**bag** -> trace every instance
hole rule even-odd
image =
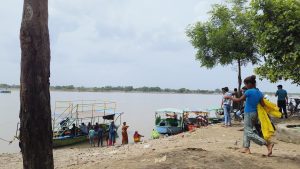
[[[264,100],[265,105],[263,108],[260,103],[259,105],[258,103],[257,109],[258,113],[258,117],[260,124],[261,130],[263,137],[266,141],[270,141],[271,137],[273,136],[275,132],[275,128],[271,121],[269,116],[268,115],[279,118],[282,116],[281,112],[279,112],[279,108],[275,105],[277,104],[272,103],[269,101],[265,99]]]

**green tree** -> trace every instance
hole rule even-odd
[[[260,50],[260,53],[265,57],[265,62],[261,65],[255,71],[260,77],[269,79],[272,83],[282,79],[286,80],[290,79],[294,83],[300,85],[300,15],[300,0],[252,0],[251,5],[252,9],[251,13],[253,18],[253,31],[256,36],[256,40]]]
[[[211,68],[219,64],[222,65],[237,64],[238,68],[238,88],[240,92],[242,80],[241,75],[241,66],[245,65],[248,63],[256,64],[259,61],[253,33],[251,31],[251,24],[249,14],[249,10],[246,6],[246,0],[231,0],[228,5],[214,5],[210,13],[211,16],[208,22],[198,22],[188,27],[187,31],[187,35],[190,39],[191,44],[197,49],[196,59],[200,61],[202,67]]]

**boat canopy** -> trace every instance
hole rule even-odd
[[[109,122],[105,120],[113,120],[115,121],[120,120],[120,126],[121,124],[121,115],[124,113],[117,113],[116,110],[116,102],[109,101],[105,100],[77,100],[73,101],[56,101],[55,104],[54,112],[52,116],[53,131],[60,131],[61,129],[62,128],[61,122],[67,123],[63,127],[68,127],[68,128],[74,124],[77,126],[82,123],[86,123],[90,122],[92,124],[99,123],[102,121],[103,123],[107,123]]]
[[[156,113],[175,113],[182,114],[183,112],[183,110],[174,108],[162,108],[164,109],[160,109],[156,110]]]
[[[186,108],[182,111],[187,112],[209,112],[207,110],[194,108]]]

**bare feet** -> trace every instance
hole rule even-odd
[[[272,154],[272,150],[274,146],[274,143],[269,143],[267,146],[268,152],[267,156],[271,156]]]
[[[251,152],[249,148],[245,148],[239,152],[242,152],[240,153],[251,154]]]

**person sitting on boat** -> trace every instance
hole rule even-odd
[[[134,138],[134,142],[136,143],[141,142],[141,137],[145,137],[144,136],[139,134],[138,131],[135,131],[133,138]]]
[[[68,116],[67,118],[63,120],[59,123],[62,129],[65,127],[67,127],[67,124],[69,120]]]
[[[173,114],[166,114],[167,118],[168,116],[167,120],[169,124],[169,125],[174,126],[178,126],[178,121],[177,123],[178,118],[177,120],[177,115],[174,111]]]
[[[158,124],[161,126],[166,126],[166,121],[164,119]]]
[[[196,118],[198,121],[201,127],[202,126],[207,126],[208,124],[207,116],[206,115],[202,116],[204,115],[198,115]]]
[[[84,135],[87,135],[88,134],[88,130],[86,125],[84,124],[86,123],[82,123],[80,126],[81,133]]]
[[[169,118],[176,119],[177,121],[177,115],[174,111],[173,114],[168,114],[167,112],[166,116]]]
[[[76,128],[75,124],[72,124],[71,133],[70,132],[71,136],[71,137],[75,137],[76,135]]]
[[[91,127],[89,131],[89,140],[91,147],[94,146],[95,148],[95,144],[94,140],[95,136],[95,132],[94,127]]]
[[[109,127],[109,145],[110,145],[114,146],[115,142],[116,131],[116,127],[114,123],[114,121],[112,121]]]

